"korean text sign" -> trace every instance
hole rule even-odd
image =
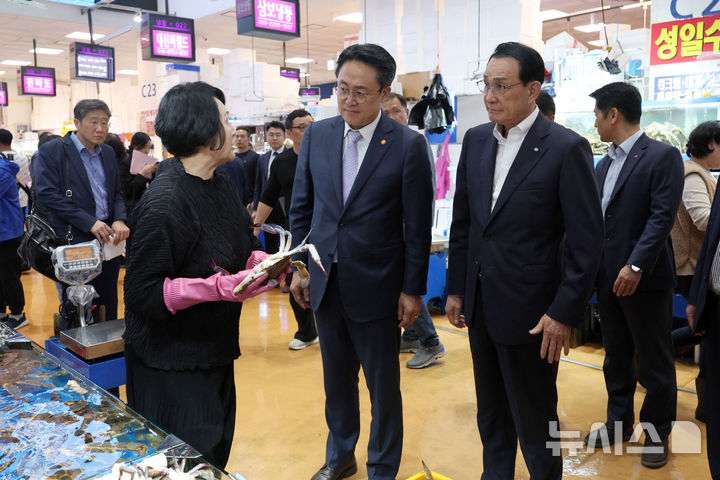
[[[36,67],[21,67],[21,80],[22,94],[27,95],[56,96],[55,74],[54,68]]]
[[[713,16],[696,17],[660,23],[653,24],[651,32],[650,57],[650,65],[657,65],[695,61],[703,52],[720,54],[720,15],[711,15]]]

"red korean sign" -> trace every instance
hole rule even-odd
[[[650,65],[657,65],[695,61],[703,52],[720,54],[720,15],[713,15],[653,24],[651,32],[650,55]]]

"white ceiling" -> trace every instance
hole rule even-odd
[[[22,3],[42,3],[42,0],[0,0],[0,52],[0,61],[8,59],[32,61],[32,40],[36,39],[38,47],[62,48],[64,52],[58,55],[38,55],[38,65],[56,68],[59,80],[68,80],[70,61],[68,55],[70,40],[64,36],[73,31],[88,31],[87,16],[79,15],[80,7],[50,5],[49,9],[18,7]],[[331,20],[336,16],[361,10],[361,0],[301,0],[301,38],[286,42],[286,58],[307,56],[309,32],[309,56],[316,61],[310,65],[310,79],[313,84],[331,82],[334,78],[333,72],[327,70],[327,60],[335,58],[337,53],[343,49],[344,36],[358,33],[361,25]],[[136,47],[139,37],[139,24],[132,22],[133,12],[106,13],[98,12],[99,21],[94,26],[94,32],[109,35],[128,27],[133,29],[105,43],[116,49],[116,69],[137,69]],[[234,8],[229,9],[195,20],[197,48],[251,48],[252,38],[237,35]],[[581,42],[599,39],[599,33],[581,33],[572,27],[589,23],[603,21],[600,12],[592,14],[585,14],[566,19],[548,21],[543,24],[543,41],[562,31],[567,31]],[[541,0],[541,10],[555,9],[568,13],[576,13],[600,8],[600,0]],[[277,64],[283,63],[282,42],[255,38],[254,43],[257,61]],[[650,9],[636,8],[621,11],[620,23],[629,24],[634,28],[642,28],[644,20],[649,26]],[[17,67],[0,64],[0,71],[5,71],[0,80],[15,83]],[[606,10],[606,22],[611,25],[617,21],[617,9]],[[309,30],[306,15],[306,1],[310,4]],[[620,0],[623,5],[637,3],[637,0]],[[605,5],[617,6],[614,0],[606,0]],[[71,15],[60,15],[54,12],[71,12]],[[196,0],[210,5],[212,0]],[[56,18],[72,18],[74,21],[60,20]],[[220,62],[222,57],[213,57]]]

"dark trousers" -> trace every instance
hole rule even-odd
[[[714,480],[720,480],[720,411],[718,407],[720,403],[720,306],[717,295],[708,291],[704,308],[707,313],[705,314],[706,320],[705,328],[706,332],[702,337],[702,354],[705,374],[706,392],[706,418],[707,452],[711,475]]]
[[[289,295],[289,301],[298,325],[298,329],[294,336],[297,339],[306,342],[315,339],[318,335],[315,323],[315,317],[311,308],[305,309],[296,302],[291,292]],[[287,279],[287,283],[290,284],[292,280],[292,274],[290,274]]]
[[[557,394],[556,381],[558,369],[558,363],[549,364],[540,358],[540,341],[522,345],[506,345],[495,342],[489,335],[480,315],[474,315],[475,320],[469,327],[469,338],[473,362],[477,402],[477,423],[483,446],[483,480],[505,480],[514,478],[518,438],[531,480],[554,480],[562,478],[562,457],[553,453],[546,443],[559,441],[549,435],[552,421],[559,430],[557,411]],[[478,305],[475,311],[480,312],[482,307]]]
[[[605,358],[603,368],[608,398],[607,423],[620,421],[625,424],[623,428],[634,425],[634,396],[638,379],[647,391],[640,413],[640,421],[652,424],[661,438],[668,437],[676,417],[677,390],[672,338],[672,308],[673,292],[671,288],[653,291],[637,291],[631,296],[617,297],[612,291],[612,283],[606,278],[599,280],[597,292]]]
[[[430,348],[439,345],[440,341],[427,306],[424,300],[421,304],[421,309],[418,317],[414,323],[405,329],[402,335],[402,340],[410,342],[417,340],[423,348]]]
[[[18,315],[22,313],[25,305],[24,290],[20,279],[22,262],[17,252],[22,237],[21,237],[0,242],[0,313],[5,313],[8,308],[10,314]]]
[[[228,460],[231,448],[235,425],[236,395],[232,363],[208,369],[176,370],[162,370],[146,365],[136,353],[130,344],[126,343],[125,348],[127,402],[130,407],[169,433],[174,434],[201,453],[208,461],[219,467],[224,468]]]
[[[362,367],[370,394],[372,419],[369,438],[367,471],[370,480],[394,480],[398,472],[402,451],[403,435],[402,402],[400,390],[399,345],[399,331],[396,312],[388,312],[387,318],[367,322],[349,318],[342,304],[340,289],[354,288],[350,285],[339,285],[338,276],[333,265],[323,301],[317,311],[318,328],[322,357],[326,398],[325,411],[329,432],[326,449],[326,464],[332,468],[337,468],[353,457],[360,430],[359,393],[358,386],[360,365]]]
[[[104,261],[102,265],[102,272],[88,283],[94,287],[99,296],[92,301],[93,308],[92,313],[93,321],[97,322],[101,321],[100,309],[101,305],[105,307],[105,320],[113,320],[118,318],[117,311],[118,300],[117,295],[117,284],[121,260],[119,256],[108,261]],[[78,327],[79,325],[75,306],[73,306],[67,297],[67,291],[68,285],[63,285],[62,299],[63,310],[69,314],[63,314],[63,323],[61,326],[61,330]],[[89,318],[85,318],[90,324]]]

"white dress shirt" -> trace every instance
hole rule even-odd
[[[379,111],[377,116],[374,121],[358,130],[363,137],[357,142],[358,160],[358,172],[362,164],[365,155],[367,151],[375,130],[379,122],[381,111]],[[343,151],[344,153],[347,137],[347,132],[352,129],[346,121],[345,124],[343,139]]]
[[[536,106],[533,111],[523,120],[517,125],[509,130],[506,138],[501,134],[498,124],[494,127],[493,134],[498,142],[493,181],[493,190],[491,206],[491,212],[494,207],[501,191],[509,171],[526,136],[539,114],[539,110]]]
[[[278,150],[272,150],[271,148],[271,153],[268,162],[267,175],[268,180],[270,176],[271,166],[274,160],[279,154],[283,152],[285,148],[283,144]]]
[[[623,166],[628,154],[636,142],[644,132],[641,128],[634,134],[629,137],[620,145],[611,144],[607,154],[612,160],[607,172],[603,188],[603,193],[601,203],[603,215],[604,215],[621,170]]]

